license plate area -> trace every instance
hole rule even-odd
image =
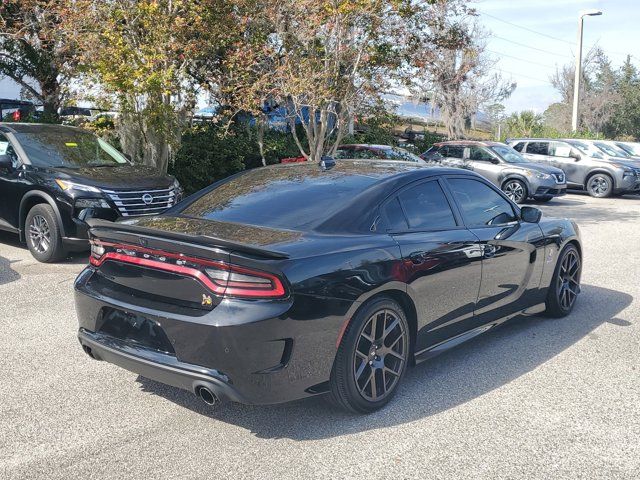
[[[140,315],[111,308],[104,308],[102,311],[102,321],[98,333],[101,333],[135,346],[150,349],[168,354],[175,355],[175,351],[169,339],[159,323],[153,320]]]

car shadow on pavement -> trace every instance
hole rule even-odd
[[[0,256],[0,285],[7,284],[19,280],[21,277],[19,273],[14,270],[11,266],[14,263],[20,262],[18,261],[20,260],[12,261],[4,257]]]
[[[57,263],[75,265],[88,264],[89,254],[88,247],[86,251],[71,252],[62,260]],[[23,250],[28,253],[28,249],[25,243],[20,242],[19,236],[16,234],[5,232],[0,232],[0,244],[5,244]],[[0,276],[2,271],[0,267]],[[0,283],[3,281],[0,277]]]
[[[621,292],[584,284],[579,301],[573,313],[566,318],[520,317],[463,345],[408,370],[396,397],[381,411],[367,415],[349,414],[333,407],[320,396],[279,405],[253,406],[225,403],[216,408],[209,407],[191,393],[163,385],[142,377],[137,377],[143,391],[161,396],[181,406],[208,417],[244,428],[261,438],[288,438],[299,441],[328,438],[409,423],[454,408],[503,386],[540,366],[584,338],[591,342],[590,332],[606,322],[620,329],[632,323],[617,316],[632,302],[633,297]]]

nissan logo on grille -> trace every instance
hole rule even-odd
[[[142,196],[142,201],[147,205],[151,204],[153,201],[153,196],[150,194],[147,193]]]

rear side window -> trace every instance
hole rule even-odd
[[[400,205],[397,197],[395,197],[386,203],[381,210],[381,215],[383,224],[385,230],[398,231],[402,231],[408,228],[404,213]]]
[[[441,151],[442,155],[447,157],[454,158],[462,159],[464,155],[464,146],[452,145],[450,145],[445,147],[446,149],[446,153],[442,152],[442,149]]]
[[[453,227],[457,226],[452,210],[442,189],[437,181],[429,181],[404,190],[398,195],[411,229],[441,229]]]
[[[453,178],[448,180],[454,196],[460,207],[466,223],[470,227],[477,227],[491,225],[502,225],[516,220],[515,213],[510,203],[490,187],[479,181],[471,179]]]
[[[545,155],[549,155],[549,146],[548,142],[530,142],[527,146],[527,153],[532,154]]]

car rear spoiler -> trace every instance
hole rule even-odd
[[[169,231],[153,228],[148,228],[130,224],[110,221],[95,218],[87,220],[90,230],[90,238],[97,237],[102,240],[106,240],[148,246],[169,240],[180,245],[189,246],[197,246],[239,252],[269,259],[281,259],[290,258],[287,253],[263,248],[259,246],[232,241],[205,235],[192,235],[185,233]]]

